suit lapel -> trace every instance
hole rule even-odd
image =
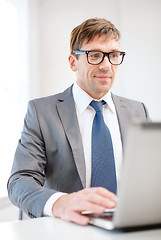
[[[121,98],[113,94],[112,93],[112,98],[115,106],[118,119],[120,130],[122,143],[124,148],[124,143],[127,127],[129,123],[130,118],[128,109],[125,101]]]
[[[72,87],[70,87],[63,93],[62,94],[57,104],[57,109],[68,140],[72,150],[78,172],[79,175],[83,186],[85,189],[86,183],[86,174],[85,161],[83,148],[81,136],[75,108],[75,106],[72,93]]]

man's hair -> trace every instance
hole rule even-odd
[[[71,33],[70,42],[70,52],[73,53],[73,51],[78,50],[80,49],[84,41],[87,43],[91,41],[97,36],[101,37],[103,35],[107,37],[108,38],[116,39],[118,42],[120,38],[120,33],[118,29],[109,21],[103,18],[92,18],[85,21],[81,24],[74,28]]]

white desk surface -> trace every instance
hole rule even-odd
[[[127,232],[109,231],[89,225],[87,226],[82,226],[67,222],[63,221],[63,220],[50,217],[43,217],[45,218],[40,218],[28,220],[20,221],[8,222],[0,223],[0,233],[4,240],[10,240],[66,240],[86,240],[84,239],[93,240],[146,240],[161,240],[161,229],[150,230],[140,231]]]

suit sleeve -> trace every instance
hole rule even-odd
[[[39,125],[39,121],[37,116],[36,109],[33,102],[31,101],[28,106],[28,110],[24,122],[24,127],[21,136],[21,140],[19,140],[14,159],[11,175],[8,182],[8,192],[10,200],[18,207],[31,217],[41,217],[43,213],[43,209],[46,202],[52,194],[54,194],[56,191],[49,189],[44,186],[45,178],[45,169],[47,161],[45,153],[45,146]]]

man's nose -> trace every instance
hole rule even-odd
[[[107,70],[111,69],[111,62],[110,64],[109,60],[107,56],[105,56],[102,62],[101,64],[100,62],[99,68],[102,69]]]

